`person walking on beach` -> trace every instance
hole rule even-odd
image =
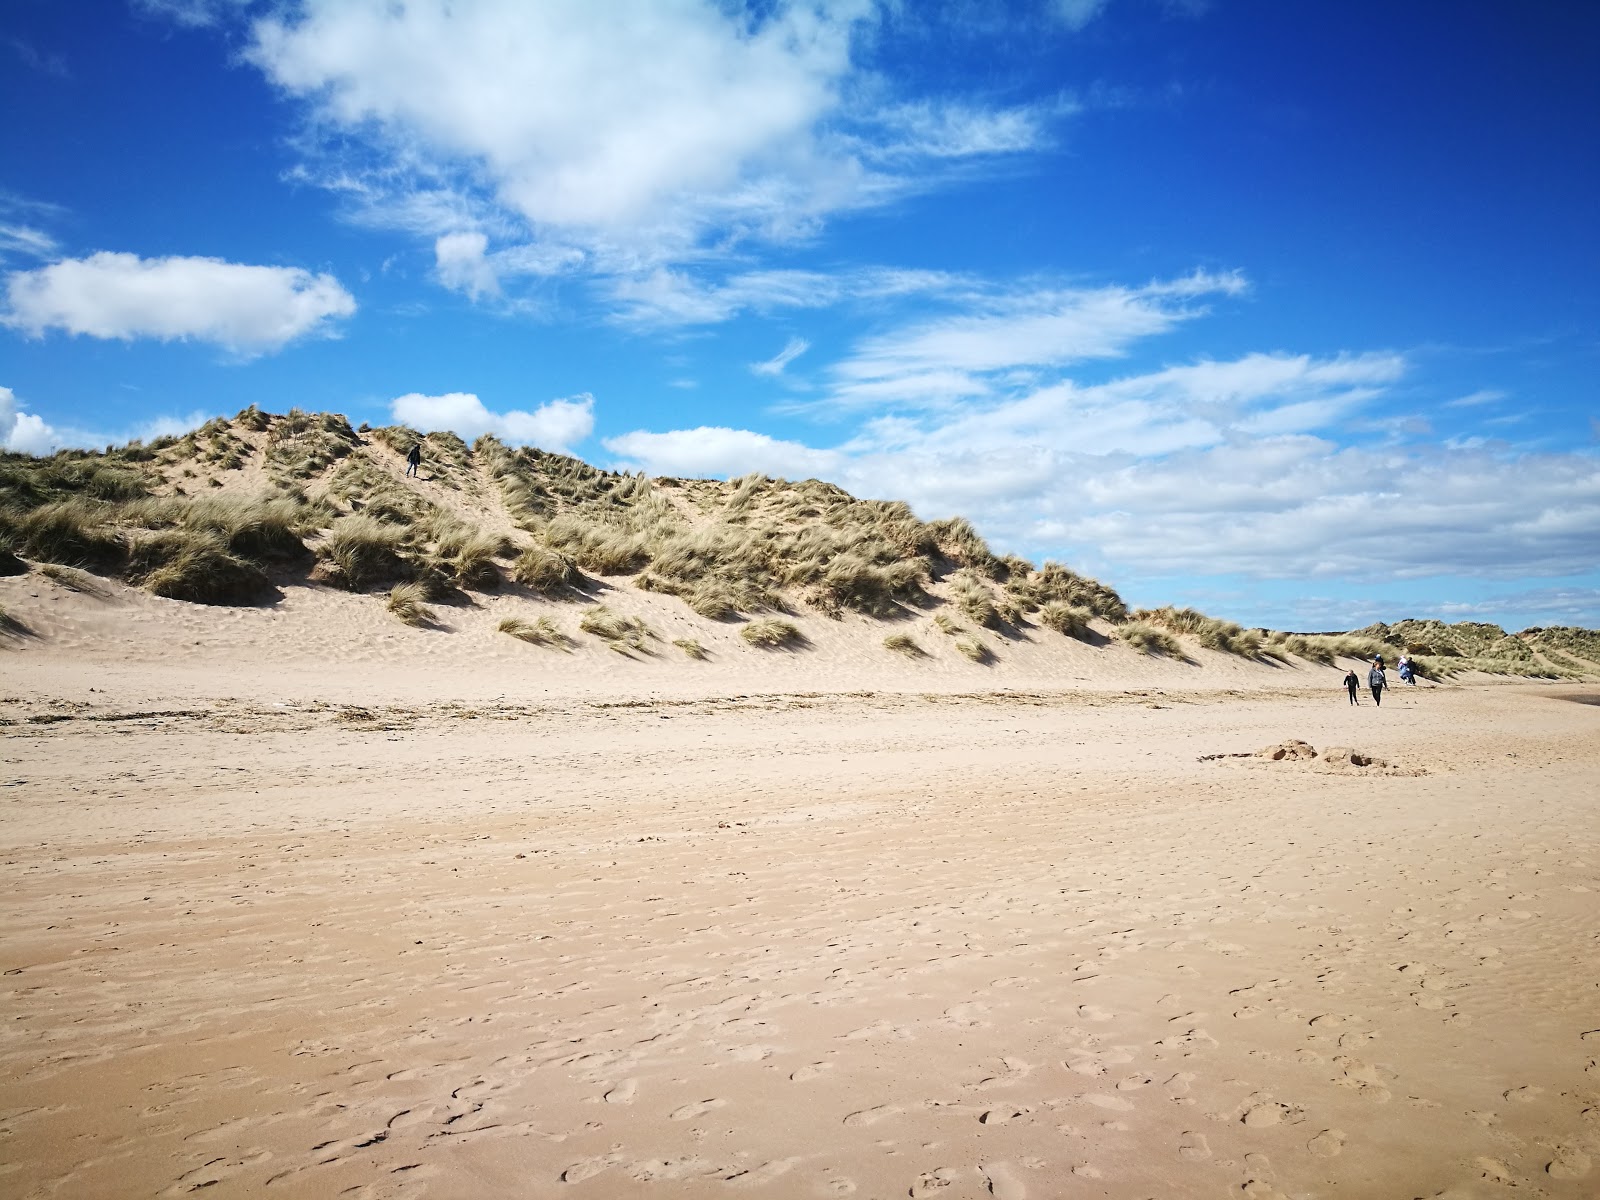
[[[1375,657],[1371,668],[1368,674],[1368,682],[1375,704],[1381,706],[1382,693],[1387,686],[1387,680],[1381,657]]]
[[[405,474],[409,476],[418,475],[421,458],[420,444],[413,444],[407,456],[407,466]]]
[[[1350,704],[1359,706],[1358,692],[1359,688],[1359,679],[1355,671],[1351,669],[1344,678],[1344,683],[1347,690]]]

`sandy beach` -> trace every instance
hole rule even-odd
[[[283,619],[130,597],[119,602],[126,643],[98,656],[67,604],[29,614],[53,639],[4,657],[4,1039],[0,1046],[0,1188],[7,1196],[518,1196],[1359,1197],[1594,1196],[1600,1152],[1600,960],[1593,941],[1600,879],[1600,714],[1592,685],[1472,682],[1399,691],[1380,709],[1346,704],[1337,670],[1203,662],[1152,666],[1130,682],[1126,650],[1003,684],[832,658],[832,685],[798,689],[781,661],[758,656],[701,676],[600,657],[545,674],[375,652],[360,669],[229,658],[222,626]],[[209,623],[216,645],[183,658],[141,638],[138,604]],[[1388,766],[1234,756],[1288,740],[1355,749]]]

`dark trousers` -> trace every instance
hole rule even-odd
[[[1381,697],[1383,689],[1381,686],[1372,686],[1371,690],[1375,704],[1381,705]]]
[[[1352,705],[1358,705],[1358,690],[1356,686],[1348,686],[1349,703]]]

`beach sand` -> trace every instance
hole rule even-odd
[[[178,653],[172,629],[139,625],[152,601],[124,598],[113,646],[65,604],[23,612],[41,637],[3,656],[3,859],[0,1192],[9,1197],[259,1196],[1292,1197],[1593,1197],[1600,1186],[1600,709],[1569,701],[1593,686],[1477,683],[1396,692],[1382,708],[1347,706],[1336,670],[1141,663],[1075,644],[1039,678],[1001,677],[865,663],[821,645],[812,689],[802,661],[746,655],[743,667],[571,660],[544,673],[505,665],[556,661],[515,643],[460,658],[390,651],[271,659],[230,629],[283,618],[165,606],[208,644]],[[1390,767],[1230,757],[1293,738],[1381,757]]]

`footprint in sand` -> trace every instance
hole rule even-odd
[[[815,1063],[799,1067],[789,1074],[790,1081],[801,1082],[808,1081],[817,1077],[825,1071],[832,1069],[832,1064],[826,1063]]]
[[[915,1200],[924,1197],[938,1196],[946,1189],[959,1182],[961,1173],[955,1168],[944,1167],[922,1174],[909,1190],[909,1195]]]
[[[1254,1128],[1274,1126],[1293,1116],[1294,1110],[1287,1105],[1276,1102],[1267,1102],[1253,1105],[1244,1112],[1241,1121],[1247,1126]]]
[[[604,1093],[603,1098],[607,1103],[618,1104],[628,1104],[633,1102],[637,1092],[637,1080],[630,1078],[621,1082]]]
[[[1559,1148],[1554,1158],[1546,1166],[1546,1171],[1552,1178],[1566,1180],[1581,1179],[1589,1174],[1592,1164],[1588,1155],[1577,1149]]]
[[[1180,1157],[1189,1161],[1203,1161],[1211,1158],[1211,1152],[1206,1137],[1198,1132],[1186,1131],[1182,1134],[1178,1152]]]
[[[1128,1111],[1134,1108],[1133,1102],[1117,1096],[1096,1094],[1087,1094],[1081,1097],[1085,1102],[1096,1107],[1113,1111]]]
[[[1264,1181],[1252,1179],[1242,1185],[1242,1194],[1250,1200],[1289,1200],[1285,1194]]]
[[[1307,1148],[1314,1155],[1327,1158],[1335,1157],[1342,1153],[1346,1136],[1343,1131],[1331,1129],[1322,1131],[1308,1141]]]
[[[571,1183],[583,1182],[620,1161],[615,1155],[607,1155],[585,1159],[566,1168],[559,1176],[560,1182]]]
[[[1092,1005],[1080,1005],[1077,1011],[1080,1019],[1097,1022],[1113,1021],[1115,1014],[1098,1006]]]
[[[1532,1085],[1527,1085],[1509,1089],[1503,1093],[1503,1098],[1507,1100],[1522,1103],[1530,1103],[1536,1100],[1541,1093],[1543,1089]]]
[[[1509,1186],[1514,1186],[1516,1181],[1512,1171],[1503,1163],[1495,1159],[1487,1157],[1479,1157],[1474,1160],[1474,1166],[1479,1172],[1481,1177],[1493,1183]]]
[[[678,1107],[668,1114],[670,1119],[679,1121],[692,1119],[700,1116],[714,1109],[724,1106],[726,1101],[719,1098],[713,1098],[688,1104]]]
[[[1027,1189],[1005,1162],[980,1164],[979,1170],[984,1179],[988,1192],[999,1200],[1025,1200]]]
[[[1132,1091],[1140,1089],[1153,1083],[1153,1077],[1142,1074],[1136,1074],[1125,1077],[1116,1084],[1118,1091]]]

